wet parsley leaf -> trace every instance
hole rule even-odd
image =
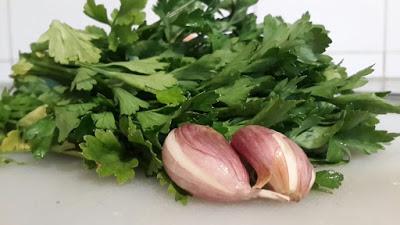
[[[313,188],[315,190],[331,193],[331,191],[340,187],[344,179],[343,175],[341,173],[331,170],[322,170],[324,171],[319,171],[316,173],[316,177],[315,182]]]

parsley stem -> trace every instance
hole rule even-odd
[[[70,156],[78,158],[84,158],[81,152],[80,152],[73,150],[64,151],[55,149],[53,147],[52,152],[59,154]]]

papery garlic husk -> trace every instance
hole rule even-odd
[[[165,170],[169,176],[176,184],[190,193],[195,197],[213,201],[229,202],[245,200],[253,198],[261,197],[282,200],[288,200],[287,197],[270,191],[251,188],[248,174],[239,157],[223,136],[211,128],[206,126],[191,124],[187,124],[171,131],[168,135],[164,143],[162,155]]]
[[[257,180],[254,187],[258,188],[262,188],[267,185],[271,189],[276,192],[289,196],[292,201],[298,201],[308,194],[315,180],[315,172],[313,167],[303,150],[294,142],[284,135],[276,131],[261,126],[251,125],[239,129],[233,136],[231,143],[233,147],[255,170],[257,174]]]

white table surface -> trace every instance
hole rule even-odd
[[[344,173],[345,179],[342,187],[333,194],[312,192],[309,197],[298,203],[280,203],[262,200],[257,200],[234,204],[217,204],[191,199],[186,207],[176,203],[155,180],[138,175],[134,182],[121,186],[116,184],[113,179],[98,178],[94,171],[85,170],[80,160],[56,156],[52,156],[40,161],[34,160],[28,156],[18,156],[28,164],[22,166],[10,165],[0,168],[0,225],[139,225],[218,225],[222,224],[237,225],[348,225],[393,225],[400,224],[400,137],[383,151],[370,156],[355,155],[351,163],[347,165],[336,166],[333,168]],[[400,132],[400,115],[387,115],[382,117],[380,127],[395,132]]]

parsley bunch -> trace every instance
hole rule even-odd
[[[152,10],[161,18],[153,24],[147,24],[144,11],[146,0],[120,0],[120,7],[109,13],[103,5],[87,0],[83,13],[105,26],[88,26],[83,30],[75,29],[59,21],[53,21],[48,30],[32,45],[30,53],[21,53],[19,62],[12,67],[14,83],[13,87],[2,92],[0,103],[0,152],[26,151],[41,159],[51,152],[79,157],[102,177],[115,176],[119,183],[130,181],[138,170],[144,171],[148,176],[157,178],[180,201],[186,202],[185,193],[169,180],[164,171],[160,155],[164,138],[169,131],[183,123],[193,123],[209,125],[229,139],[236,130],[248,124],[258,124],[274,129],[288,136],[304,149],[312,162],[316,164],[331,164],[348,162],[353,151],[371,154],[383,149],[383,145],[393,140],[398,135],[375,129],[378,114],[400,113],[400,107],[392,105],[383,99],[389,93],[357,93],[352,90],[367,84],[366,76],[374,70],[370,66],[349,77],[345,68],[333,62],[332,58],[324,53],[331,41],[324,26],[312,24],[308,12],[291,25],[279,17],[266,16],[263,23],[257,24],[255,15],[248,12],[248,8],[258,0],[159,0]],[[343,175],[330,171],[322,171],[317,174],[315,189],[328,190],[338,187],[343,179]],[[184,39],[190,35],[195,38],[189,40]],[[2,158],[1,163],[12,162]]]

